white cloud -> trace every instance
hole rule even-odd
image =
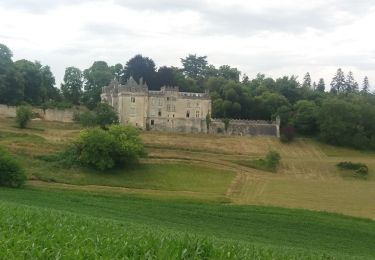
[[[44,64],[50,65],[59,83],[63,77],[64,69],[69,66],[76,66],[82,69],[89,67],[94,60],[105,60],[110,64],[123,63],[136,54],[141,53],[154,59],[157,65],[180,65],[180,58],[192,53],[208,56],[210,62],[216,65],[227,64],[236,66],[251,77],[261,72],[274,77],[295,74],[301,78],[308,70],[316,81],[323,76],[328,84],[338,67],[353,71],[359,82],[367,74],[375,86],[375,35],[371,33],[375,18],[375,6],[372,1],[326,0],[305,1],[291,0],[282,1],[274,0],[252,1],[237,0],[225,1],[202,0],[178,1],[166,0],[152,1],[148,0],[76,1],[69,0],[51,1],[1,1],[0,3],[0,41],[13,50],[15,59],[39,60]]]

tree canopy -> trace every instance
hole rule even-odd
[[[331,89],[326,89],[326,83],[322,77],[316,83],[312,79],[313,75],[307,72],[301,82],[293,75],[288,75],[277,78],[268,77],[260,72],[252,78],[245,74],[240,81],[241,73],[237,68],[225,64],[216,66],[208,62],[208,57],[191,54],[181,60],[181,67],[156,66],[155,62],[149,57],[137,55],[128,60],[124,65],[119,63],[111,65],[104,61],[96,61],[88,68],[82,71],[72,66],[66,68],[61,90],[55,87],[55,79],[48,65],[43,65],[37,61],[20,60],[13,62],[11,49],[0,43],[0,104],[18,105],[25,102],[34,105],[42,105],[49,101],[70,103],[75,105],[82,104],[93,110],[87,118],[92,121],[92,114],[101,111],[103,115],[111,114],[111,122],[116,122],[116,116],[108,109],[100,105],[100,95],[103,87],[108,85],[113,78],[124,82],[132,76],[138,82],[142,77],[151,90],[157,90],[164,86],[178,86],[183,92],[209,92],[212,100],[211,118],[224,118],[271,120],[279,116],[281,120],[281,125],[287,133],[315,136],[326,142],[338,145],[375,149],[375,96],[371,91],[369,79],[365,76],[360,87],[352,72],[345,72],[340,67],[336,72],[330,83]],[[106,116],[102,116],[104,126],[107,125]]]

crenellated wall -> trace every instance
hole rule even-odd
[[[280,124],[279,120],[274,121],[252,120],[240,120],[232,119],[228,120],[227,130],[223,119],[212,119],[210,124],[209,133],[214,134],[220,134],[220,133],[229,135],[233,135],[248,136],[246,135],[255,136],[271,136],[280,137]]]

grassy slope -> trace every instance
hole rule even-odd
[[[375,255],[375,249],[373,245],[375,238],[375,222],[332,214],[295,210],[249,206],[239,206],[223,205],[215,203],[197,203],[186,201],[161,201],[127,196],[123,197],[112,197],[71,192],[57,192],[34,190],[15,190],[1,188],[0,193],[0,201],[59,210],[120,221],[134,225],[147,225],[151,230],[159,228],[165,230],[176,232],[186,232],[206,236],[213,236],[219,239],[248,242],[260,245],[270,245],[287,249],[297,252],[301,250],[314,251],[320,253],[324,252],[338,256],[341,254],[355,256],[370,257]]]
[[[34,160],[34,168],[29,168],[29,172],[36,178],[41,180],[81,185],[99,185],[140,189],[148,189],[178,191],[187,191],[211,193],[224,195],[231,181],[235,175],[233,172],[208,168],[195,165],[179,164],[160,164],[156,163],[148,164],[142,164],[138,166],[131,167],[124,169],[108,171],[104,174],[96,171],[79,168],[65,169],[57,168],[51,165],[50,169],[46,169],[46,162]]]
[[[46,154],[60,150],[78,134],[79,126],[72,124],[53,123],[40,121],[32,122],[29,129],[22,130],[14,127],[14,120],[0,118],[0,144],[4,145],[20,158],[31,178],[64,183],[107,185],[133,187],[131,191],[123,190],[118,192],[141,192],[154,196],[180,197],[202,199],[226,200],[236,204],[250,204],[322,210],[375,219],[375,209],[373,201],[375,194],[375,153],[367,153],[320,144],[308,139],[299,139],[294,143],[285,145],[272,138],[254,137],[236,137],[174,134],[147,132],[141,134],[150,156],[145,162],[152,163],[152,174],[135,172],[131,177],[121,172],[102,177],[94,172],[80,169],[58,169],[52,164],[35,159],[33,155]],[[249,160],[263,157],[270,149],[278,151],[282,157],[281,164],[277,173],[269,173],[234,164],[234,160]],[[369,166],[370,174],[368,181],[344,178],[335,165],[341,161],[363,162]],[[235,178],[228,172],[237,172]],[[209,174],[197,174],[205,171]],[[196,164],[198,168],[189,167]],[[215,172],[219,173],[216,177]]]

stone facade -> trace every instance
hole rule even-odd
[[[118,112],[120,123],[125,124],[129,123],[141,129],[148,130],[154,130],[170,132],[193,133],[205,133],[235,135],[258,135],[279,137],[279,120],[271,121],[229,120],[226,128],[224,120],[218,119],[211,119],[208,128],[206,117],[211,114],[211,101],[208,93],[196,93],[180,92],[178,87],[172,87],[166,86],[162,87],[160,91],[153,91],[149,90],[147,85],[141,78],[139,84],[131,77],[125,85],[121,85],[117,80],[113,80],[109,86],[103,87],[101,97],[102,101],[111,105]]]
[[[226,120],[218,119],[212,119],[209,129],[209,133],[214,134],[220,134],[220,133],[229,135],[250,136],[273,136],[280,137],[280,120],[276,118],[276,121],[249,120],[239,120],[233,119],[227,121],[227,130],[224,121]]]
[[[48,121],[64,122],[68,123],[69,122],[73,122],[73,117],[74,115],[77,111],[74,109],[44,109],[32,107],[32,111],[36,116],[38,118]],[[15,106],[0,105],[0,116],[7,117],[16,117],[16,111],[17,107]]]
[[[139,84],[131,77],[125,85],[121,85],[117,80],[113,80],[109,86],[104,87],[101,97],[103,101],[107,102],[114,107],[118,113],[121,124],[131,124],[141,129],[188,133],[207,133],[206,120],[206,116],[211,113],[211,101],[208,93],[196,93],[180,92],[178,87],[163,86],[160,91],[153,91],[149,90],[147,85],[141,78]]]

